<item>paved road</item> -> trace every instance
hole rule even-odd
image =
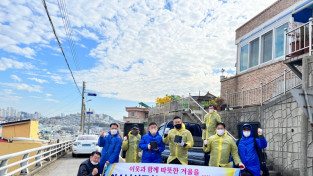
[[[89,155],[80,155],[79,157],[73,158],[71,154],[71,152],[63,157],[57,160],[53,163],[49,165],[43,169],[39,172],[33,175],[36,176],[73,176],[77,175],[78,169],[80,164],[84,161],[89,158]],[[123,159],[120,158],[120,162],[124,162]]]

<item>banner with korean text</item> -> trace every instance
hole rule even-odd
[[[231,168],[211,167],[206,166],[186,165],[166,164],[144,163],[114,163],[116,164],[111,164],[106,168],[105,176],[240,176],[240,169]]]

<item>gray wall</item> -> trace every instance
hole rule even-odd
[[[297,103],[289,92],[286,94],[276,99],[265,105],[232,110],[233,111],[226,111],[220,112],[223,121],[226,125],[231,133],[237,136],[237,130],[231,127],[236,127],[238,122],[249,122],[256,121],[260,122],[264,132],[264,135],[268,142],[268,147],[265,149],[268,157],[268,165],[272,166],[274,170],[281,172],[282,175],[289,176],[300,175],[301,147],[301,141],[305,140],[301,134],[302,123],[301,122],[303,113],[301,108],[299,108]],[[309,137],[308,135],[307,158],[307,173],[309,176],[313,175],[313,165],[312,167],[313,157],[312,128],[309,124],[308,118],[306,117],[308,128]]]

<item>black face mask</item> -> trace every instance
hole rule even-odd
[[[182,125],[183,124],[176,124],[175,127],[177,129],[181,129]]]
[[[138,131],[132,131],[132,135],[138,135]]]

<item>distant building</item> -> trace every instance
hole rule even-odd
[[[29,118],[28,120],[24,120],[12,122],[2,123],[0,124],[2,127],[2,137],[8,139],[15,137],[23,137],[27,138],[38,139],[38,134],[37,136],[38,130],[38,125],[39,125],[38,121],[31,121]]]
[[[149,108],[132,107],[126,107],[126,111],[128,112],[128,116],[127,117],[123,117],[123,119],[125,122],[134,123],[140,123],[147,122],[148,120],[148,118]]]

